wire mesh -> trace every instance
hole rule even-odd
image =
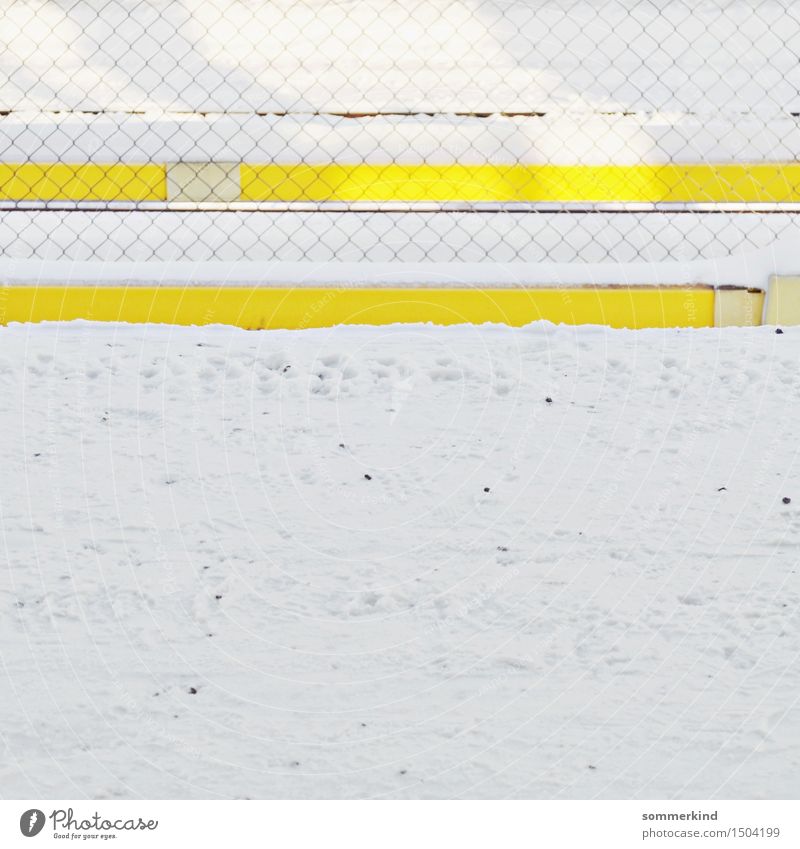
[[[641,0],[429,0],[413,3],[390,0],[182,0],[0,0],[0,253],[12,259],[246,261],[619,261],[711,258],[767,246],[797,226],[789,204],[800,202],[800,9],[790,0],[707,0],[699,3]]]

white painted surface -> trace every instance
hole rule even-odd
[[[675,113],[628,115],[565,114],[557,112],[539,117],[479,117],[448,115],[383,116],[352,118],[323,115],[225,115],[109,114],[97,115],[14,112],[0,119],[0,161],[77,162],[222,162],[339,163],[468,164],[610,164],[787,161],[800,157],[800,119],[787,114],[765,117],[749,114],[703,116]]]
[[[800,268],[796,214],[475,214],[160,213],[0,212],[0,240],[5,256],[0,259],[0,281],[15,283],[84,282],[263,284],[274,285],[460,285],[710,284],[765,287],[769,274],[796,274]]]
[[[169,165],[167,169],[167,200],[178,202],[239,202],[241,193],[239,167],[238,163],[209,162],[178,162]]]
[[[765,320],[772,324],[789,325],[800,325],[800,275],[781,275],[777,274],[769,277],[765,310]]]
[[[381,0],[255,0],[189,0],[180,4],[141,0],[110,0],[101,5],[83,0],[64,6],[39,0],[4,0],[0,47],[0,103],[4,109],[293,112],[304,111],[519,111],[677,112],[776,115],[800,111],[800,22],[785,1],[769,0],[690,4],[668,0],[656,4],[639,0],[579,0],[565,7],[563,0],[433,0],[404,4]]]

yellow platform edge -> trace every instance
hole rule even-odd
[[[84,320],[187,325],[226,324],[248,329],[301,329],[348,324],[380,324],[428,322],[439,325],[497,323],[518,327],[540,319],[570,325],[595,324],[618,328],[711,327],[715,322],[715,293],[712,287],[506,288],[294,288],[210,286],[54,286],[0,285],[0,323]]]
[[[29,201],[51,201],[56,200],[79,201],[162,201],[167,199],[167,170],[164,164],[96,164],[38,163],[0,164],[0,200]]]
[[[422,202],[426,201],[519,202],[737,202],[800,202],[800,162],[774,163],[627,165],[438,165],[303,164],[299,165],[265,164],[244,164],[240,165],[242,201],[267,201]]]
[[[187,164],[185,181],[168,187],[167,164],[89,163],[0,163],[0,201],[160,201],[187,196],[199,200],[309,202],[331,201],[350,202],[622,202],[773,203],[800,202],[800,162],[759,162],[755,163],[690,163],[615,165],[389,164],[385,165],[334,163],[313,164],[247,163],[238,165],[239,195],[236,188],[237,166],[232,163],[216,164],[226,172],[224,187],[206,179],[208,195],[197,194],[197,164]],[[173,183],[179,178],[181,162],[169,165]],[[212,168],[216,163],[204,163],[201,167]]]

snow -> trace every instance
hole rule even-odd
[[[0,329],[3,571],[0,586],[0,787],[7,798],[305,797],[792,798],[800,765],[800,617],[796,550],[800,542],[797,439],[799,330],[618,331],[537,324],[526,328],[405,326],[274,332],[73,323]]]

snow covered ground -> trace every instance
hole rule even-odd
[[[797,797],[800,765],[800,593],[796,552],[800,543],[800,466],[798,443],[800,329],[624,332],[599,328],[401,327],[272,332],[80,324],[0,329],[2,460],[0,610],[0,795],[31,798],[124,797]]]

